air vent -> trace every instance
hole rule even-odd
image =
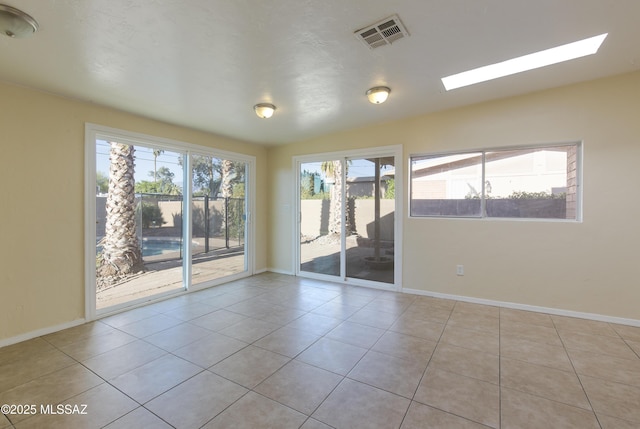
[[[400,39],[410,35],[396,14],[391,16],[374,24],[368,26],[355,32],[355,36],[371,49],[374,49],[386,45],[391,44]]]

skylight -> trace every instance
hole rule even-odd
[[[441,79],[447,91],[458,88],[542,67],[590,55],[595,54],[606,37],[609,33],[605,33],[600,35],[541,51],[493,64],[481,67],[445,77]]]

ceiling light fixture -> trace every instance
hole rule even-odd
[[[259,103],[254,106],[254,109],[258,117],[265,119],[267,119],[271,117],[274,113],[277,107],[272,104],[266,103]]]
[[[493,64],[445,77],[441,79],[447,91],[458,88],[530,70],[578,58],[590,55],[595,54],[606,37],[609,33],[605,33],[600,35],[534,53]]]
[[[391,91],[388,87],[381,86],[379,87],[375,87],[368,90],[366,94],[370,102],[374,104],[380,104],[386,101]]]
[[[12,38],[22,38],[30,36],[38,30],[38,24],[36,20],[29,15],[20,10],[4,4],[0,4],[0,31],[5,35]]]

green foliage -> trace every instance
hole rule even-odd
[[[150,176],[155,179],[155,182],[158,183],[158,193],[169,195],[180,195],[181,191],[179,187],[173,183],[175,175],[168,167],[162,166],[155,172],[149,172]]]
[[[241,198],[229,198],[227,203],[228,211],[228,223],[229,237],[231,240],[244,238],[244,215],[245,201]]]
[[[102,172],[96,172],[96,183],[97,191],[100,193],[107,193],[108,191],[108,185],[109,179],[108,175]]]
[[[386,190],[384,196],[385,199],[394,199],[395,197],[395,179],[388,179],[386,182]]]
[[[138,193],[161,194],[168,195],[181,195],[181,190],[177,185],[173,183],[174,173],[167,167],[162,166],[156,172],[152,171],[149,172],[149,176],[153,178],[155,176],[156,180],[152,181],[138,181],[135,185],[135,192]]]
[[[485,195],[485,200],[494,199],[507,199],[516,200],[539,199],[566,199],[566,193],[554,194],[544,191],[537,192],[519,191],[513,191],[509,196],[505,197],[497,197],[489,195]],[[465,199],[480,199],[480,194],[478,193],[469,185],[472,189],[465,197]]]
[[[149,193],[151,194],[160,193],[160,182],[143,181],[139,181],[135,183],[135,193]]]
[[[320,192],[315,194],[309,195],[311,194],[303,194],[301,191],[301,199],[310,200],[329,200],[330,198],[330,193],[326,192]]]
[[[233,185],[232,196],[234,198],[244,198],[245,196],[245,184],[243,183],[236,183]]]
[[[223,178],[223,160],[210,156],[194,155],[191,162],[193,173],[193,179],[194,195],[202,196],[207,195],[212,198],[219,196]],[[233,187],[238,184],[244,183],[245,177],[245,163],[232,161],[230,171],[229,180]],[[179,164],[183,165],[182,159],[179,159]]]
[[[152,225],[156,226],[160,226],[166,223],[163,218],[160,208],[156,204],[150,203],[142,203],[142,205],[138,204],[137,209],[138,215],[141,209],[142,226],[144,229],[148,228]]]
[[[213,197],[217,195],[221,184],[221,160],[210,156],[203,156],[195,155],[192,157],[193,183],[195,192],[202,195],[206,195]],[[179,165],[183,165],[181,161]]]
[[[300,199],[323,199],[324,191],[324,186],[323,181],[319,178],[321,177],[319,173],[310,172],[305,169],[300,175]],[[316,180],[320,181],[319,189],[316,189]],[[319,196],[315,196],[318,194]]]
[[[566,198],[566,193],[558,194],[553,194],[544,191],[540,192],[515,191],[506,198],[511,199],[517,199],[521,200],[522,199],[562,199]]]
[[[302,199],[308,199],[314,195],[314,179],[315,175],[305,170],[301,173],[300,184],[300,193]]]

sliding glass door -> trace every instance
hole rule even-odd
[[[297,188],[298,192],[298,262],[296,271],[298,275],[346,281],[383,288],[392,288],[399,283],[395,268],[397,227],[396,220],[396,181],[400,172],[396,167],[396,151],[386,153],[378,151],[366,156],[343,156],[323,159],[319,157],[300,157],[296,164],[299,177]]]
[[[87,253],[87,315],[91,316],[190,289],[206,287],[234,278],[250,275],[250,255],[247,248],[250,238],[248,197],[252,191],[248,185],[254,162],[252,158],[231,154],[222,155],[215,151],[182,143],[156,139],[88,125],[87,134]]]

